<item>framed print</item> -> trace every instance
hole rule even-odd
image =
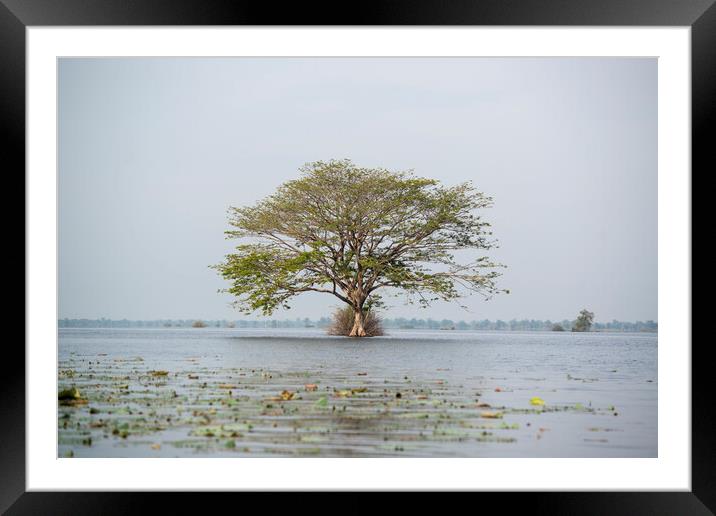
[[[16,170],[22,168],[26,195],[25,350],[9,349],[3,441],[3,508],[14,514],[51,510],[70,513],[125,512],[143,504],[137,491],[283,491],[287,490],[530,491],[535,504],[566,512],[637,512],[707,514],[714,508],[712,436],[704,346],[691,338],[691,171],[713,164],[705,129],[713,115],[716,9],[711,2],[617,2],[531,3],[376,4],[347,19],[317,7],[276,12],[246,4],[178,2],[168,6],[114,2],[83,3],[2,0],[4,140]]]

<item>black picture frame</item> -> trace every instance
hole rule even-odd
[[[497,0],[402,0],[364,2],[351,8],[348,4],[317,1],[296,3],[251,2],[243,0],[0,0],[0,139],[6,179],[25,177],[25,30],[27,26],[198,25],[420,25],[682,26],[691,26],[692,120],[692,179],[700,169],[702,176],[716,168],[708,126],[716,117],[716,0],[523,0],[519,1]],[[702,407],[692,418],[692,490],[688,492],[529,493],[504,496],[480,492],[481,500],[500,496],[500,513],[527,500],[532,511],[556,514],[712,514],[716,509],[716,488],[713,408],[709,398],[711,362],[707,359],[709,341],[697,341],[692,348],[692,408]],[[25,492],[25,352],[17,340],[4,345],[0,437],[0,509],[8,514],[124,514],[149,510],[148,501],[161,497],[163,513],[179,507],[184,513],[195,502],[178,493],[147,494],[129,493]],[[6,222],[17,220],[16,209],[11,213],[7,207]],[[244,508],[254,495],[241,494]],[[25,191],[24,180],[18,188]]]

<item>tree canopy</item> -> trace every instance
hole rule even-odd
[[[381,289],[398,289],[407,294],[409,300],[426,306],[437,300],[454,300],[468,293],[478,293],[488,298],[500,291],[494,282],[500,266],[485,256],[473,257],[463,263],[456,258],[456,252],[471,249],[486,250],[495,246],[490,227],[475,211],[491,206],[492,199],[479,192],[468,182],[445,187],[437,180],[418,177],[411,172],[395,172],[379,168],[360,168],[348,160],[307,163],[300,170],[302,176],[279,186],[275,193],[250,207],[230,207],[228,238],[245,239],[216,269],[230,284],[226,291],[236,296],[235,306],[247,314],[258,310],[268,316],[280,307],[288,308],[293,297],[305,292],[320,292],[333,295],[354,309],[355,321],[351,336],[364,336],[363,323],[367,311],[381,304]]]
[[[572,331],[577,332],[586,332],[590,330],[593,323],[594,317],[594,313],[584,309],[580,311],[580,313],[573,326]]]

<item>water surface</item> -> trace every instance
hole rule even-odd
[[[60,329],[58,390],[77,386],[83,399],[70,405],[58,405],[58,457],[181,457],[294,456],[335,457],[657,457],[657,334],[625,333],[414,331],[391,330],[388,337],[366,339],[330,338],[317,329]]]

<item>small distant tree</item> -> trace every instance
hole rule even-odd
[[[556,323],[552,325],[551,330],[552,331],[565,331],[563,326],[561,324],[557,323]]]
[[[195,328],[203,328],[207,326],[207,324],[201,320],[197,320],[192,323],[192,327]]]
[[[397,289],[407,293],[411,302],[416,301],[425,307],[435,300],[454,300],[469,292],[479,293],[487,298],[500,291],[494,283],[499,265],[484,256],[458,261],[454,253],[465,250],[486,250],[494,247],[489,226],[475,211],[492,205],[491,199],[473,188],[469,182],[445,187],[436,180],[417,177],[410,173],[358,167],[348,160],[310,163],[301,168],[302,177],[285,183],[273,194],[250,207],[230,208],[228,238],[252,239],[242,244],[219,265],[214,266],[231,285],[225,291],[236,296],[235,306],[247,314],[258,310],[268,316],[278,308],[290,308],[288,300],[304,292],[318,292],[333,295],[348,305],[353,315],[353,323],[347,335],[354,337],[367,337],[366,320],[371,310],[381,307],[380,289]]]
[[[588,332],[591,328],[593,323],[594,317],[594,313],[590,312],[585,309],[580,311],[579,315],[574,324],[572,328],[572,332]]]

